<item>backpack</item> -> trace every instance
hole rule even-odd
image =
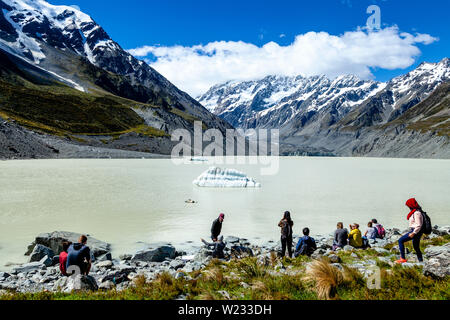
[[[383,239],[384,239],[384,238],[386,234],[386,232],[384,228],[380,223],[378,226],[379,227],[375,227],[377,231],[377,234],[378,238]]]
[[[312,245],[312,241],[315,241],[311,238],[307,238],[309,239],[303,241],[302,245],[299,250],[296,254],[296,256],[302,255],[311,256],[314,252],[315,250],[313,246]]]
[[[427,214],[426,212],[421,212],[422,214],[423,219],[423,223],[421,231],[426,235],[430,235],[432,232],[433,228],[432,224],[431,219]]]
[[[290,235],[291,237],[291,230],[292,230],[290,225],[287,221],[283,221],[282,230],[282,237],[285,239],[289,237]]]

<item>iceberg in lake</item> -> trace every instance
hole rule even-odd
[[[260,188],[261,184],[255,181],[254,179],[247,177],[247,175],[243,173],[233,169],[223,169],[215,167],[211,167],[205,172],[192,182],[193,184],[201,187],[232,188]]]

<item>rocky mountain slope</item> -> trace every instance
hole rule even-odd
[[[399,157],[415,155],[422,157],[450,157],[448,130],[448,101],[443,99],[439,105],[445,110],[433,115],[434,109],[428,111],[428,117],[444,120],[439,125],[439,133],[431,126],[425,126],[431,121],[421,121],[420,132],[412,129],[419,126],[414,124],[418,118],[409,118],[408,123],[403,115],[426,99],[442,85],[441,92],[446,90],[445,84],[450,81],[450,60],[446,58],[438,63],[423,63],[416,69],[405,75],[393,79],[386,83],[361,80],[354,76],[349,75],[330,80],[323,76],[318,76],[307,78],[270,76],[258,81],[240,82],[230,82],[215,86],[199,98],[200,102],[213,112],[237,127],[246,128],[271,128],[280,129],[282,142],[281,149],[283,154],[303,154],[357,156],[365,155]],[[386,139],[397,142],[379,144]],[[438,93],[433,99],[443,98]],[[403,144],[413,142],[408,148]],[[393,133],[392,128],[397,128]]]
[[[69,137],[72,143],[143,152],[169,153],[171,149],[170,134],[173,130],[183,128],[192,131],[194,120],[202,120],[205,128],[216,128],[224,132],[230,125],[208,111],[195,100],[177,88],[161,75],[145,63],[136,59],[123,49],[89,16],[69,6],[54,6],[42,0],[0,0],[0,53],[2,57],[2,75],[9,75],[2,78],[1,91],[0,117],[14,121],[30,130],[58,136]],[[24,88],[33,89],[27,90],[28,98],[22,99]],[[50,110],[54,105],[56,112]]]

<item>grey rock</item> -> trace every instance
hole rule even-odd
[[[424,275],[439,278],[443,278],[450,275],[450,252],[442,252],[441,254],[435,255],[424,263],[424,269],[423,271]]]
[[[6,272],[0,272],[0,280],[3,280],[8,278],[12,276],[8,273]]]
[[[225,242],[227,243],[234,244],[239,243],[240,239],[238,237],[232,236],[228,236],[225,238]]]
[[[99,290],[109,291],[110,290],[114,288],[115,286],[113,282],[108,280],[104,282],[99,285]]]
[[[73,291],[96,291],[98,290],[98,286],[96,280],[91,276],[80,275],[76,275],[76,276],[67,277],[65,278],[66,280],[64,285],[62,289],[63,292],[68,293],[72,292]]]
[[[329,255],[328,257],[332,263],[340,263],[341,261],[340,257],[334,254]]]
[[[120,259],[124,261],[128,261],[132,259],[132,255],[128,254],[123,254],[119,256],[119,260]]]
[[[54,254],[59,255],[62,251],[62,242],[68,241],[76,243],[81,235],[82,234],[77,233],[62,231],[57,231],[50,233],[43,233],[38,235],[35,240],[34,245],[42,245],[47,247],[53,250]],[[98,257],[110,252],[110,245],[107,243],[96,239],[92,237],[88,236],[88,240],[87,245],[90,249],[94,257]]]
[[[30,273],[28,272],[39,270],[46,266],[39,262],[33,262],[25,264],[24,264],[20,266],[16,267],[11,271],[16,274],[23,273]]]
[[[113,262],[109,260],[105,260],[107,261],[102,261],[95,264],[96,267],[100,268],[111,269],[113,266]]]
[[[169,266],[174,269],[177,270],[184,267],[186,263],[182,260],[174,260],[170,262]]]
[[[30,256],[29,262],[36,262],[41,260],[45,257],[48,256],[51,260],[54,256],[55,255],[53,250],[43,245],[39,244],[37,244],[33,249],[33,250]]]
[[[388,254],[389,252],[389,251],[383,248],[374,247],[373,250],[375,250],[377,253],[382,254]]]
[[[147,248],[139,251],[132,257],[131,261],[135,261],[156,262],[163,262],[167,258],[171,259],[175,258],[176,250],[173,246],[169,245],[154,245]]]
[[[51,267],[53,264],[53,259],[48,256],[46,256],[42,258],[39,262],[47,267]]]
[[[447,245],[439,246],[431,246],[426,248],[425,251],[425,257],[427,258],[431,258],[439,255],[443,253],[450,253],[450,243],[445,244]]]
[[[112,255],[111,253],[107,253],[105,254],[100,256],[95,259],[97,261],[110,261],[114,260],[112,259]]]
[[[349,245],[347,245],[342,249],[345,251],[351,251],[355,249],[351,246]]]

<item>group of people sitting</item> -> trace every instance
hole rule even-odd
[[[359,228],[360,228],[359,224],[355,223],[350,225],[349,227],[351,231],[349,232],[346,228],[345,230],[342,222],[337,223],[337,228],[334,234],[333,250],[335,251],[339,248],[343,249],[345,246],[349,245],[355,248],[365,248],[369,247],[369,240],[373,240],[378,238],[382,240],[385,236],[385,230],[383,226],[378,223],[377,219],[374,219],[367,224],[367,229],[363,237]]]
[[[74,274],[88,275],[91,269],[92,261],[90,249],[87,245],[87,236],[83,235],[79,237],[78,243],[64,242],[62,244],[62,251],[59,256],[60,270],[62,275],[68,276]]]

